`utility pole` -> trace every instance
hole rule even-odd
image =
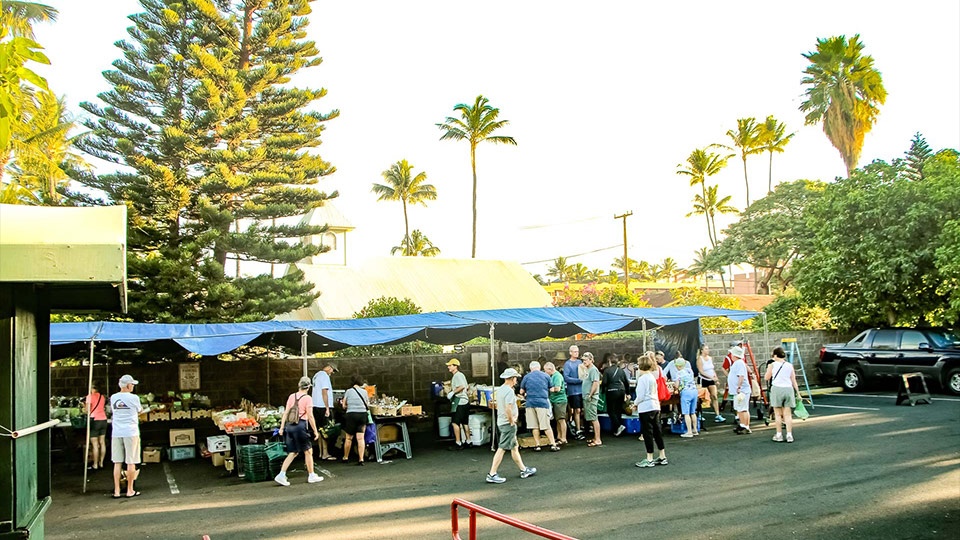
[[[625,286],[625,291],[629,294],[629,269],[628,248],[627,235],[626,218],[633,215],[631,210],[623,214],[614,216],[614,219],[622,219],[623,225],[623,246],[624,250],[623,259],[624,278]]]

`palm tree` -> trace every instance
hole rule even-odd
[[[871,130],[879,113],[878,105],[885,103],[886,94],[881,75],[874,67],[874,60],[870,55],[861,55],[864,47],[858,33],[848,40],[844,35],[817,40],[817,50],[802,55],[811,63],[804,72],[805,76],[800,83],[808,86],[805,92],[806,99],[798,108],[805,113],[805,125],[812,125],[823,120],[823,130],[830,142],[840,153],[849,176],[858,163],[864,140],[865,134]]]
[[[663,277],[669,281],[671,281],[676,274],[680,271],[678,265],[674,259],[670,257],[666,257],[660,266],[660,272]]]
[[[405,236],[400,245],[392,248],[391,255],[395,255],[397,252],[401,252],[405,256],[413,256],[434,257],[440,254],[440,249],[434,246],[430,240],[420,231],[415,229],[409,236]]]
[[[476,258],[477,208],[477,193],[476,148],[480,142],[487,141],[492,143],[516,145],[516,141],[512,137],[492,135],[494,132],[508,125],[509,120],[498,120],[499,109],[490,106],[486,97],[478,95],[473,105],[463,104],[457,104],[453,110],[460,112],[461,118],[447,117],[445,122],[436,124],[444,133],[440,140],[469,140],[473,181],[472,198],[472,239],[471,258]]]
[[[13,164],[10,168],[11,176],[15,183],[38,194],[38,199],[50,204],[60,203],[58,189],[70,181],[65,170],[89,170],[89,166],[75,149],[75,143],[83,134],[70,137],[69,132],[77,125],[66,109],[64,99],[47,92],[35,92],[33,99],[24,102],[23,116],[30,119],[17,126],[12,144]]]
[[[750,206],[750,199],[749,184],[747,174],[747,156],[757,154],[763,151],[762,142],[760,138],[760,126],[756,124],[755,117],[737,119],[737,130],[727,130],[726,135],[732,140],[733,146],[720,145],[724,148],[732,150],[735,148],[739,149],[743,164],[744,176],[746,191],[746,207]]]
[[[605,279],[605,283],[616,284],[622,281],[621,275],[615,270],[610,270],[607,274]]]
[[[678,169],[677,174],[690,176],[690,186],[693,187],[699,184],[702,189],[702,200],[707,200],[706,183],[706,179],[716,174],[726,166],[729,158],[733,157],[733,154],[722,156],[708,150],[708,148],[694,150],[687,159],[687,164],[677,164]],[[716,242],[711,231],[711,225],[709,217],[705,215],[707,225],[708,235],[713,247],[716,247]]]
[[[708,250],[705,246],[695,251],[693,263],[688,267],[687,271],[694,277],[704,276],[705,280],[705,291],[709,292],[709,275],[712,269],[709,267],[708,258]]]
[[[714,185],[707,188],[705,199],[699,195],[695,195],[694,200],[694,210],[687,214],[687,218],[693,215],[706,215],[708,220],[708,232],[710,240],[714,247],[718,246],[719,240],[715,223],[715,214],[734,214],[739,212],[737,208],[729,204],[732,197],[728,196],[719,199],[717,194],[718,186]]]
[[[786,129],[785,124],[776,120],[774,116],[770,115],[766,119],[764,123],[760,125],[760,143],[763,150],[769,152],[768,190],[768,194],[772,193],[772,160],[774,152],[783,153],[785,147],[796,133],[785,134]]]
[[[645,281],[651,279],[653,275],[652,267],[649,262],[645,261],[633,262],[632,265],[633,273],[630,275],[641,281]]]
[[[403,204],[405,231],[404,239],[409,239],[409,229],[407,204],[420,204],[426,207],[426,200],[436,200],[437,196],[436,188],[432,185],[425,183],[427,176],[424,171],[412,177],[412,165],[404,159],[394,164],[381,174],[386,181],[385,185],[373,183],[372,191],[378,195],[378,201],[393,201],[400,200]],[[408,248],[412,246],[412,242],[408,240],[404,243]],[[412,255],[409,251],[403,255]]]
[[[616,257],[611,265],[613,269],[618,269],[622,272],[631,271],[637,267],[638,263],[634,259],[628,258],[627,261],[627,266],[625,269],[623,262],[623,257]],[[631,272],[631,278],[633,275]]]
[[[605,274],[602,269],[594,269],[586,272],[586,278],[588,282],[592,282],[599,283],[603,280]]]
[[[581,263],[577,263],[571,266],[568,274],[571,281],[578,283],[582,283],[588,281],[588,274],[589,270],[586,266]]]
[[[55,22],[59,12],[53,7],[35,2],[16,0],[3,0],[0,4],[0,25],[8,30],[13,37],[23,37],[34,40],[33,24],[39,22]]]
[[[566,257],[560,256],[555,259],[552,267],[547,270],[547,276],[555,278],[553,282],[563,282],[568,280],[571,268],[567,261]]]

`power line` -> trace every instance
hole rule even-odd
[[[622,244],[618,244],[613,246],[607,247],[567,256],[561,256],[567,259],[571,259],[586,255],[619,248],[622,247]],[[556,258],[549,259],[527,262],[520,263],[521,265],[525,265],[538,264],[548,262],[552,262],[556,260]]]

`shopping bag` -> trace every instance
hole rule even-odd
[[[809,413],[806,409],[800,396],[797,396],[796,406],[794,410],[794,414],[798,419],[803,420],[809,417]]]

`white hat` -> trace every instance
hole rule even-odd
[[[521,377],[519,373],[516,369],[512,368],[507,368],[504,372],[500,374],[500,379],[505,379],[517,377]]]
[[[730,348],[730,353],[732,357],[737,358],[743,358],[744,356],[744,351],[742,347],[737,346]]]
[[[139,381],[135,380],[131,375],[123,375],[119,380],[119,388],[123,388],[129,385],[138,385]]]

